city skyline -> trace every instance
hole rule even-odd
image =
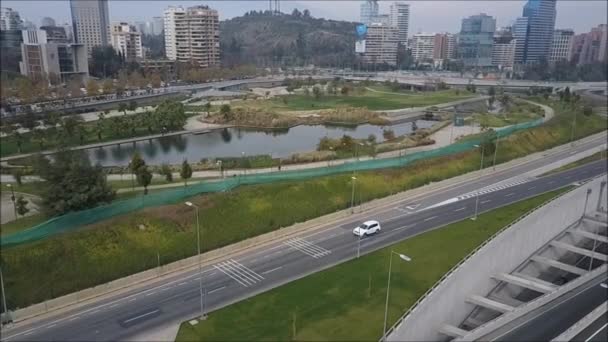
[[[512,25],[521,14],[525,0],[492,2],[488,1],[436,1],[432,2],[414,1],[402,1],[409,4],[411,9],[410,34],[422,32],[458,32],[462,18],[481,13],[485,13],[497,19],[497,27]],[[137,7],[140,1],[110,1],[110,22],[122,22],[149,21],[155,16],[160,16],[166,7],[172,5],[192,6],[197,5],[207,5],[219,11],[221,21],[241,15],[250,10],[264,10],[268,8],[268,1],[157,1],[147,2],[145,7]],[[568,1],[557,1],[556,29],[572,29],[576,32],[587,31],[598,24],[606,23],[606,12],[608,8],[607,2],[590,0]],[[323,17],[336,20],[359,21],[360,5],[363,1],[281,1],[282,12],[289,13],[295,8],[309,9],[314,17]],[[48,6],[49,1],[25,1],[5,0],[2,7],[10,7],[18,11],[23,19],[31,21],[38,25],[43,17],[52,17],[58,23],[70,22],[69,9],[69,2],[65,0],[52,1],[53,6]],[[389,8],[392,1],[379,1],[380,13],[389,13]],[[128,16],[124,13],[137,13]],[[41,11],[42,7],[49,7]]]

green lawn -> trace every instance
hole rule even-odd
[[[386,292],[388,261],[391,249],[412,257],[412,262],[406,263],[394,256],[392,273],[389,312],[389,325],[394,322],[429,288],[444,274],[475,248],[499,230],[523,214],[567,189],[548,193],[480,215],[476,221],[467,220],[448,225],[439,230],[425,233],[362,257],[295,281],[251,298],[210,313],[208,319],[194,326],[186,322],[182,323],[176,341],[258,341],[262,340],[337,341],[351,340],[364,341],[377,341],[382,334]]]
[[[424,93],[414,96],[407,94],[388,94],[369,91],[365,91],[361,94],[355,90],[347,96],[341,95],[324,95],[317,99],[312,96],[300,95],[293,95],[283,96],[269,100],[252,100],[239,102],[235,107],[259,108],[263,109],[284,111],[289,110],[305,110],[328,109],[340,106],[364,107],[370,110],[387,110],[432,105],[454,101],[472,97],[470,93],[461,91],[451,90]]]
[[[31,227],[39,224],[49,219],[47,215],[41,214],[37,214],[29,216],[23,217],[13,221],[0,225],[0,235],[3,236],[11,234]]]
[[[193,212],[184,205],[179,204],[146,209],[101,222],[70,233],[13,248],[5,248],[1,254],[3,271],[5,268],[9,307],[21,307],[109,281],[157,266],[157,252],[163,264],[194,255],[196,250]],[[285,182],[243,187],[229,192],[197,196],[190,199],[201,207],[202,226],[214,231],[208,235],[203,250],[210,250],[348,207],[351,195],[350,173],[295,182]],[[364,202],[478,169],[480,156],[476,150],[465,153],[422,161],[404,168],[364,172],[358,172],[356,202]],[[515,134],[501,141],[497,159],[499,163],[569,142],[572,108],[556,104],[556,118],[546,125]],[[579,115],[576,137],[580,138],[606,129],[606,121],[596,116]],[[485,158],[485,167],[492,164],[491,158]],[[138,229],[142,223],[146,230]]]
[[[517,112],[519,113],[499,114],[493,114],[489,113],[481,114],[475,114],[471,117],[464,121],[470,123],[472,121],[478,124],[483,127],[502,127],[520,123],[532,121],[541,118],[542,116],[536,113],[527,113]]]

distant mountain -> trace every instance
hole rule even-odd
[[[282,64],[295,65],[300,65],[312,63],[323,66],[347,65],[353,63],[355,59],[354,47],[355,41],[355,29],[356,23],[350,22],[320,19],[311,17],[308,11],[301,12],[295,9],[292,14],[284,14],[274,15],[267,11],[263,12],[251,11],[242,16],[220,22],[220,36],[222,59],[222,63],[228,66],[232,65],[254,63],[260,66],[269,66]]]

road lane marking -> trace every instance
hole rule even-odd
[[[207,293],[210,294],[211,294],[218,291],[222,290],[226,288],[226,286],[223,286],[212,290]]]
[[[531,186],[533,187],[530,187],[526,190],[532,190],[536,188],[536,186]]]
[[[262,272],[261,274],[267,274],[273,272],[282,268],[282,266],[278,266],[280,267],[273,268],[273,269]]]
[[[483,200],[485,201],[481,201],[480,204],[483,204],[491,202],[491,200]]]
[[[588,342],[592,340],[597,334],[608,326],[608,323],[605,324],[592,335],[587,339],[586,338],[585,342]]]
[[[156,293],[156,291],[153,291],[148,293],[144,296],[150,296]]]
[[[129,302],[132,302],[136,300],[136,298],[132,298],[134,299],[130,299]]]
[[[137,319],[142,318],[148,316],[152,314],[154,314],[160,311],[160,309],[155,309],[155,310],[142,314],[124,321],[123,322],[123,323],[127,323]]]
[[[434,216],[427,218],[422,221],[426,221],[424,222],[432,220],[436,218],[437,218],[437,216]]]
[[[177,285],[180,286],[187,284],[187,282],[182,282]]]
[[[47,328],[51,328],[56,326],[58,324],[53,323],[55,324],[52,324],[45,327]]]
[[[460,208],[452,211],[457,212],[467,209],[466,208],[466,207],[464,207]]]
[[[288,246],[299,251],[316,259],[323,257],[331,253],[331,251],[319,246],[314,244],[307,240],[299,238],[293,238],[283,242]]]
[[[99,308],[98,310],[95,310],[90,313],[93,314],[100,312]]]
[[[506,194],[505,197],[509,197],[515,195],[515,193],[508,193],[510,194]]]
[[[260,275],[254,271],[233,259],[230,259],[215,265],[214,266],[216,269],[222,272],[245,287],[250,286],[262,281],[265,278]]]
[[[67,321],[73,321],[80,318],[79,316],[76,316],[71,318]]]
[[[245,287],[247,287],[252,284],[251,283],[245,279],[241,278],[238,274],[233,274],[232,270],[231,269],[226,267],[222,264],[214,265],[217,269],[221,271],[231,278],[236,281],[240,284]]]
[[[119,305],[119,303],[116,303],[109,306],[109,308],[111,308],[115,307]]]

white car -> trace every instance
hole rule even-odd
[[[380,232],[381,228],[380,223],[377,221],[371,220],[365,222],[361,225],[353,230],[353,234],[357,236],[362,237],[367,235],[371,235]]]

